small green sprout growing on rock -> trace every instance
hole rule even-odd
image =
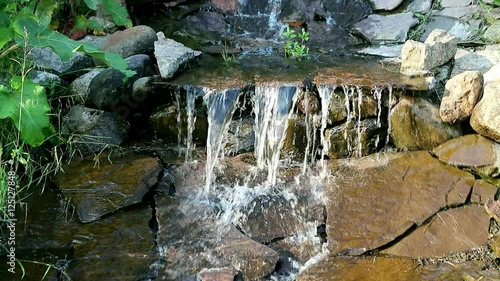
[[[304,45],[309,39],[309,34],[303,27],[300,33],[295,33],[297,32],[288,26],[283,34],[286,40],[284,48],[285,54],[286,57],[290,57],[294,58],[298,60],[302,60],[303,58],[308,59],[310,58],[309,53],[309,48]]]

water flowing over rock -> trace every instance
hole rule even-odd
[[[398,14],[383,16],[374,14],[354,25],[357,31],[361,33],[365,37],[372,43],[382,42],[388,42],[392,43],[399,42],[404,42],[407,38],[409,29],[418,23],[417,19],[413,17],[413,13],[401,13],[403,14]]]
[[[152,28],[147,26],[139,25],[140,26],[135,26],[125,30],[116,32],[109,36],[105,42],[101,45],[101,49],[104,51],[115,53],[125,58],[133,55],[140,54],[147,54],[152,52],[154,48],[154,42],[158,40],[155,32]]]
[[[153,185],[157,183],[158,179],[158,175],[161,170],[157,159],[138,155],[125,154],[118,158],[112,158],[113,162],[104,162],[99,164],[99,169],[95,169],[96,164],[93,158],[88,158],[81,160],[74,160],[68,165],[64,167],[65,174],[59,174],[54,180],[57,185],[75,208],[82,223],[88,223],[97,220],[102,217],[118,210],[134,204],[140,203],[145,195]]]
[[[423,149],[432,149],[448,140],[461,135],[460,127],[456,126],[452,126],[443,122],[439,116],[439,111],[438,107],[424,99],[416,97],[403,97],[399,102],[392,110],[390,117],[390,135],[394,145],[398,148],[410,150]]]
[[[438,29],[433,31],[423,43],[411,40],[408,40],[404,45],[401,54],[402,63],[400,72],[406,75],[416,76],[428,73],[431,69],[444,64],[455,56],[457,49],[457,41],[454,36],[444,30]]]
[[[378,248],[385,245],[406,232],[410,228],[421,224],[443,208],[457,205],[464,204],[467,197],[474,183],[474,178],[471,174],[443,164],[425,152],[414,152],[410,153],[384,153],[351,160],[339,160],[330,164],[331,169],[337,176],[335,183],[325,187],[325,193],[328,199],[327,204],[327,224],[328,246],[332,253],[364,252]],[[448,196],[457,191],[460,196]],[[368,201],[364,198],[374,198]]]
[[[171,78],[181,65],[192,59],[200,54],[200,52],[195,51],[171,39],[166,38],[162,32],[159,32],[157,35],[158,40],[154,42],[154,53],[157,60],[160,73],[162,78]]]
[[[483,96],[479,102],[474,109],[471,116],[470,123],[473,129],[480,134],[484,136],[492,139],[498,142],[500,141],[500,124],[497,120],[497,118],[500,114],[500,81],[496,81],[491,83],[490,83],[485,86]]]
[[[440,106],[440,116],[443,121],[451,124],[463,121],[470,117],[472,111],[478,100],[482,92],[483,81],[483,77],[481,73],[476,71],[475,72],[469,71],[471,72],[465,72],[458,75],[447,81],[445,88],[445,93]]]
[[[117,146],[123,143],[127,137],[129,126],[118,114],[89,108],[79,105],[72,107],[65,117],[61,131],[65,134],[69,134],[73,136],[75,147],[82,155],[87,155],[93,153],[98,153],[113,145]]]
[[[206,268],[232,267],[242,272],[246,279],[255,280],[270,274],[273,271],[279,255],[273,250],[248,238],[230,224],[223,228],[217,224],[215,210],[208,206],[195,201],[165,197],[156,197],[157,204],[158,240],[160,247],[164,252],[166,263],[157,276],[162,280],[196,280],[197,274]]]
[[[444,143],[433,150],[433,153],[438,157],[440,161],[456,166],[469,168],[482,175],[493,177],[498,177],[500,170],[500,144],[476,134],[471,134],[456,138]]]

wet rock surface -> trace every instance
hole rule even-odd
[[[166,263],[159,273],[158,278],[165,280],[197,280],[196,275],[205,268],[232,267],[242,272],[244,277],[250,280],[255,280],[270,274],[273,271],[279,255],[273,250],[248,238],[231,225],[221,228],[217,224],[215,210],[208,206],[194,201],[166,197],[156,197],[157,205],[158,235],[158,242],[165,252]]]
[[[327,199],[327,232],[330,249],[332,253],[340,253],[354,251],[365,252],[385,245],[404,233],[410,228],[421,224],[441,209],[450,206],[464,204],[474,182],[474,178],[471,174],[443,164],[425,152],[399,153],[390,153],[365,157],[357,160],[341,160],[333,163],[330,167],[335,171],[339,178],[336,185],[332,185],[325,188]],[[456,189],[465,191],[461,196],[448,196]],[[368,200],[364,198],[377,198],[377,200]]]
[[[142,206],[134,210],[120,211],[114,215],[93,223],[83,225],[75,221],[74,214],[66,201],[54,191],[46,188],[42,195],[38,192],[27,197],[25,202],[29,208],[28,213],[20,212],[18,218],[20,218],[17,230],[17,257],[24,260],[44,262],[64,271],[72,280],[136,280],[153,276],[150,267],[160,258],[154,246],[153,231],[149,228],[148,223],[152,216],[150,207]],[[33,280],[41,280],[46,272],[48,280],[58,280],[61,275],[61,271],[51,270],[47,271],[47,265],[24,262],[25,274],[24,279]],[[21,280],[21,270],[17,270],[16,275],[0,271],[0,279],[5,280]],[[0,257],[2,263],[4,257]]]
[[[477,134],[471,134],[450,140],[434,149],[433,153],[437,156],[440,161],[456,166],[465,167],[480,167],[494,165],[497,161],[497,153],[499,144]]]
[[[64,167],[65,173],[57,176],[54,181],[65,197],[70,200],[76,211],[81,222],[86,223],[94,221],[104,216],[131,205],[140,203],[145,195],[158,180],[158,175],[161,169],[158,160],[155,158],[128,153],[117,157],[112,157],[112,162],[104,160],[95,168],[96,164],[93,158],[89,158],[73,160],[70,164]]]

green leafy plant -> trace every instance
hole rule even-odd
[[[284,48],[285,56],[294,58],[298,60],[302,60],[303,58],[308,59],[310,58],[309,53],[309,48],[304,45],[309,39],[309,34],[303,27],[300,33],[298,33],[294,30],[287,26],[286,30],[282,33],[285,38],[285,43]]]

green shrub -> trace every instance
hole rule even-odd
[[[293,31],[288,25],[283,35],[286,41],[284,47],[285,56],[294,58],[298,60],[302,60],[303,58],[308,59],[310,58],[309,53],[309,48],[304,45],[309,39],[309,34],[303,27],[300,33],[296,33],[294,29]]]

